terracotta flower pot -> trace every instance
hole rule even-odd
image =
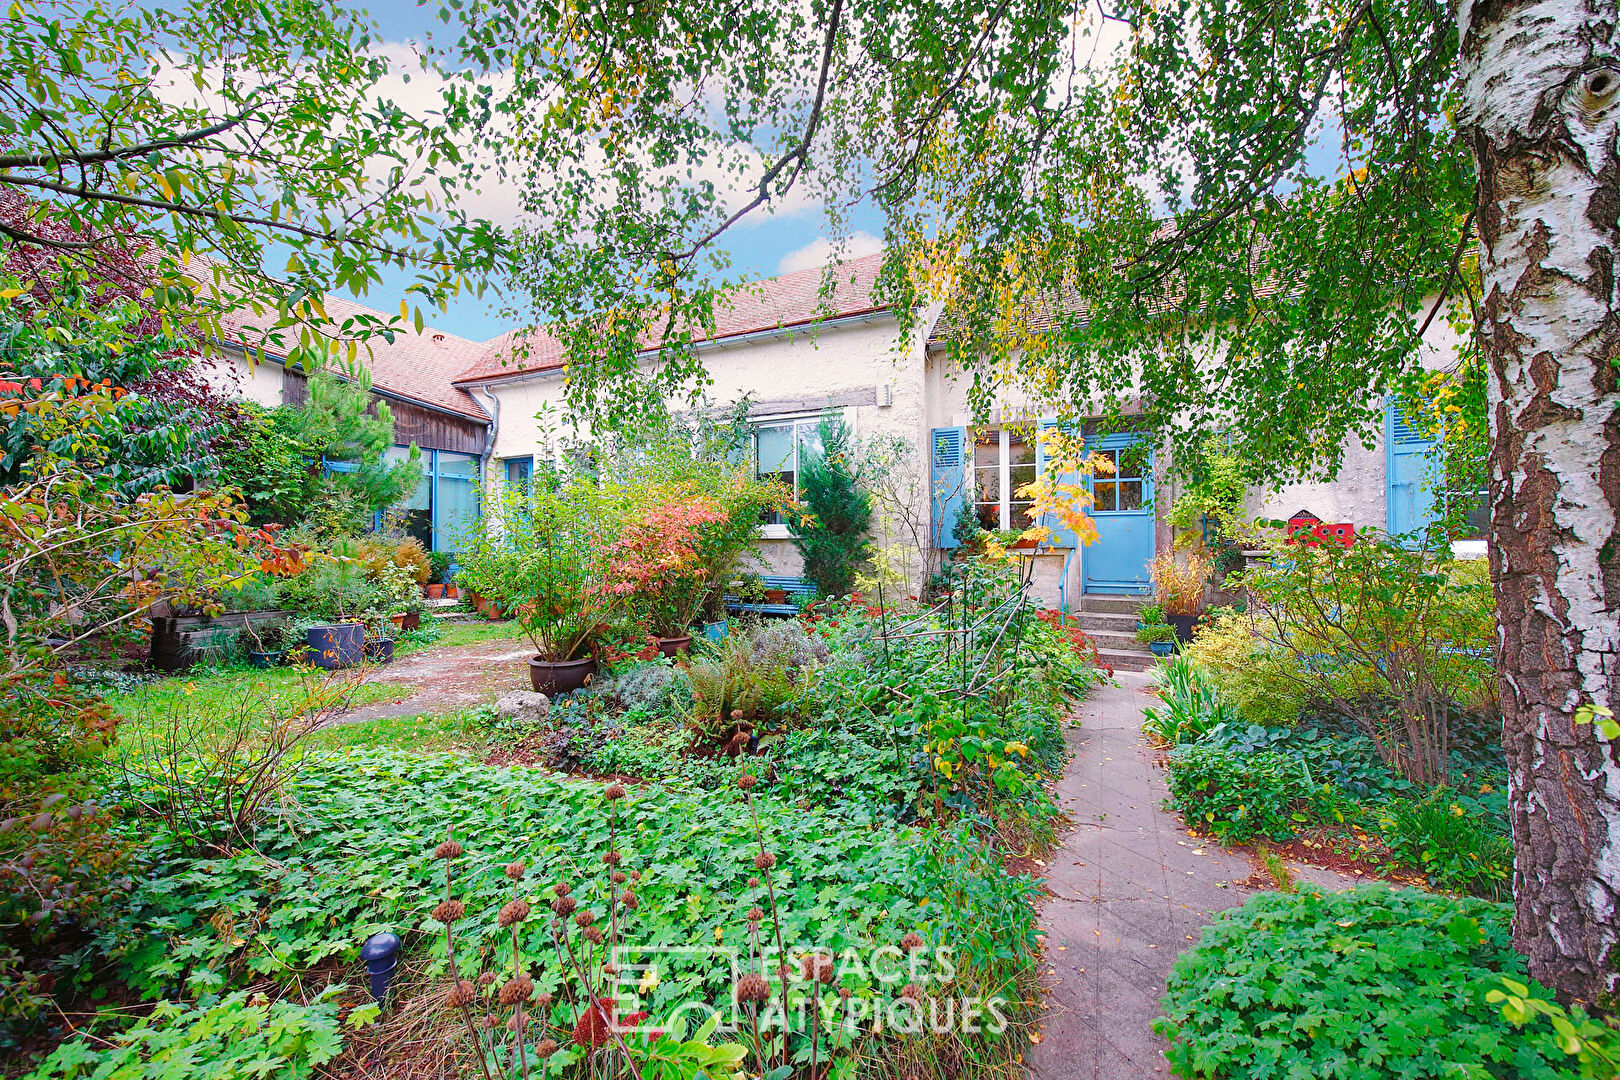
[[[765,603],[774,604],[786,604],[788,597],[786,590],[776,589],[769,589],[765,591]]]
[[[445,597],[446,586],[443,584],[430,584],[424,586],[424,596],[429,599],[438,599]]]
[[[691,634],[677,637],[658,637],[658,650],[663,656],[672,658],[679,654],[689,652],[692,641]]]
[[[503,613],[500,607],[493,602],[486,602],[484,609],[484,613],[489,620],[495,621],[503,619]]]
[[[403,630],[408,632],[419,629],[421,624],[421,612],[413,611],[404,614],[400,625]]]
[[[397,629],[403,629],[406,616],[404,613],[390,615],[390,621]]]
[[[596,658],[592,656],[572,661],[554,662],[536,655],[528,662],[533,691],[551,696],[578,690],[596,670]]]
[[[461,591],[459,587],[453,584],[447,584],[443,586],[443,591],[442,595],[446,598],[458,599],[461,595]]]

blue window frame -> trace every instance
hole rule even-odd
[[[534,461],[533,455],[527,456],[503,458],[503,473],[505,481],[508,485],[526,488],[533,475]]]

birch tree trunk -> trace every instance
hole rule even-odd
[[[1620,68],[1616,47],[1616,0],[1458,0],[1464,109],[1458,119],[1473,145],[1479,176],[1478,215],[1484,296],[1478,327],[1488,367],[1492,474],[1491,570],[1499,609],[1498,647],[1512,826],[1516,843],[1514,938],[1535,978],[1576,999],[1595,1000],[1620,988],[1620,748],[1572,716],[1581,704],[1620,709],[1620,360],[1620,315],[1616,309],[1615,261],[1620,248],[1620,162],[1616,145]]]

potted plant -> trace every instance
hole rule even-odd
[[[247,655],[251,665],[258,668],[269,668],[280,664],[284,655],[290,644],[291,627],[286,621],[279,621],[256,624],[249,621],[237,633],[237,646]]]
[[[1177,638],[1177,630],[1167,623],[1144,623],[1136,632],[1136,639],[1140,642],[1148,645],[1150,652],[1156,656],[1168,656],[1173,654]]]
[[[1205,586],[1208,575],[1207,559],[1196,553],[1189,554],[1184,560],[1178,560],[1173,552],[1166,552],[1155,557],[1150,566],[1157,601],[1163,609],[1167,623],[1175,629],[1176,641],[1191,643],[1195,626],[1202,611]]]
[[[377,587],[367,580],[363,566],[353,560],[329,558],[299,578],[308,599],[310,613],[330,620],[312,626],[306,631],[307,663],[328,670],[351,666],[362,660],[365,627],[355,616],[376,606],[379,595]]]
[[[446,552],[434,551],[428,554],[430,569],[429,583],[424,586],[424,596],[429,599],[437,599],[445,597],[447,574],[449,563],[449,557]]]
[[[689,650],[692,639],[690,629],[709,590],[709,572],[698,551],[703,528],[727,523],[728,516],[715,500],[680,488],[630,518],[611,550],[604,587],[612,595],[625,597],[630,611],[648,626],[664,656],[673,657]]]
[[[524,490],[509,488],[490,512],[498,516],[498,523],[471,531],[468,548],[458,553],[457,581],[463,589],[502,610],[511,612],[536,651],[529,664],[531,684],[536,692],[551,695],[579,690],[596,670],[595,643],[608,621],[609,608],[623,599],[605,590],[605,565],[611,543],[598,491],[582,480],[563,487],[536,485]]]
[[[732,582],[732,592],[739,602],[745,604],[762,604],[767,602],[765,589],[761,578],[755,574],[745,574]]]

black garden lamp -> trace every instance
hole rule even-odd
[[[379,932],[368,937],[361,949],[360,956],[366,966],[369,976],[371,994],[380,1007],[384,1001],[397,966],[397,960],[402,941],[398,935],[390,932]]]

